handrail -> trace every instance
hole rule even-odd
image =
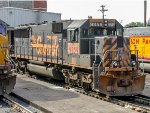
[[[99,63],[98,67],[100,67],[104,59],[104,58],[108,53],[109,52],[118,52],[122,50],[110,50],[112,51],[108,50],[106,51],[105,51],[100,63]],[[95,64],[96,60],[93,62],[93,66]],[[130,50],[129,50],[130,52],[132,51]]]

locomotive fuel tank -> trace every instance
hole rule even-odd
[[[42,75],[43,76],[52,78],[58,80],[64,80],[64,76],[63,76],[62,72],[60,72],[57,68],[49,66],[45,67],[47,66],[41,65],[43,63],[39,62],[31,61],[29,62],[31,63],[27,64],[27,68],[29,72],[34,73],[38,75]]]

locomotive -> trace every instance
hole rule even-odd
[[[123,27],[117,20],[113,19],[84,19],[82,20],[65,20],[60,22],[44,23],[39,25],[35,24],[23,25],[16,27],[14,31],[14,52],[11,56],[17,61],[18,67],[20,69],[24,72],[28,71],[30,73],[37,74],[37,75],[65,81],[65,83],[83,88],[85,90],[91,90],[105,94],[109,96],[124,96],[133,95],[141,93],[144,88],[145,79],[145,75],[139,71],[138,57],[138,53],[136,50],[130,51],[129,48],[129,37],[123,37]]]
[[[7,34],[7,24],[4,22],[0,20],[0,95],[9,94],[14,88],[16,81],[16,75],[12,73],[12,62],[10,60],[11,58],[9,56],[9,45],[8,38],[6,34]]]
[[[124,33],[124,35],[128,36],[129,38],[130,36],[130,50],[138,50],[138,52],[139,56],[138,54],[139,59],[138,59],[140,63],[140,67],[143,72],[146,71],[146,72],[150,72],[150,27],[134,27],[132,28],[125,28]]]

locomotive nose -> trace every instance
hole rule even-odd
[[[129,69],[130,68],[126,69],[129,71],[130,69],[130,72],[124,72],[127,74],[123,74],[122,70],[121,72],[120,72],[113,70],[113,72],[105,73],[104,75],[100,75],[99,78],[99,88],[100,92],[101,92],[107,95],[112,96],[128,96],[132,95],[139,94],[144,90],[145,76],[147,75],[140,73],[135,73],[135,71],[131,68]],[[112,74],[113,73],[113,76]],[[131,73],[133,74],[130,74]]]

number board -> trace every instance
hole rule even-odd
[[[79,43],[68,43],[68,54],[79,54],[80,53],[79,50],[80,52],[79,47]]]
[[[91,22],[90,25],[90,27],[103,27],[103,22]],[[104,27],[115,27],[115,23],[111,22],[109,22],[105,21],[104,23]]]

